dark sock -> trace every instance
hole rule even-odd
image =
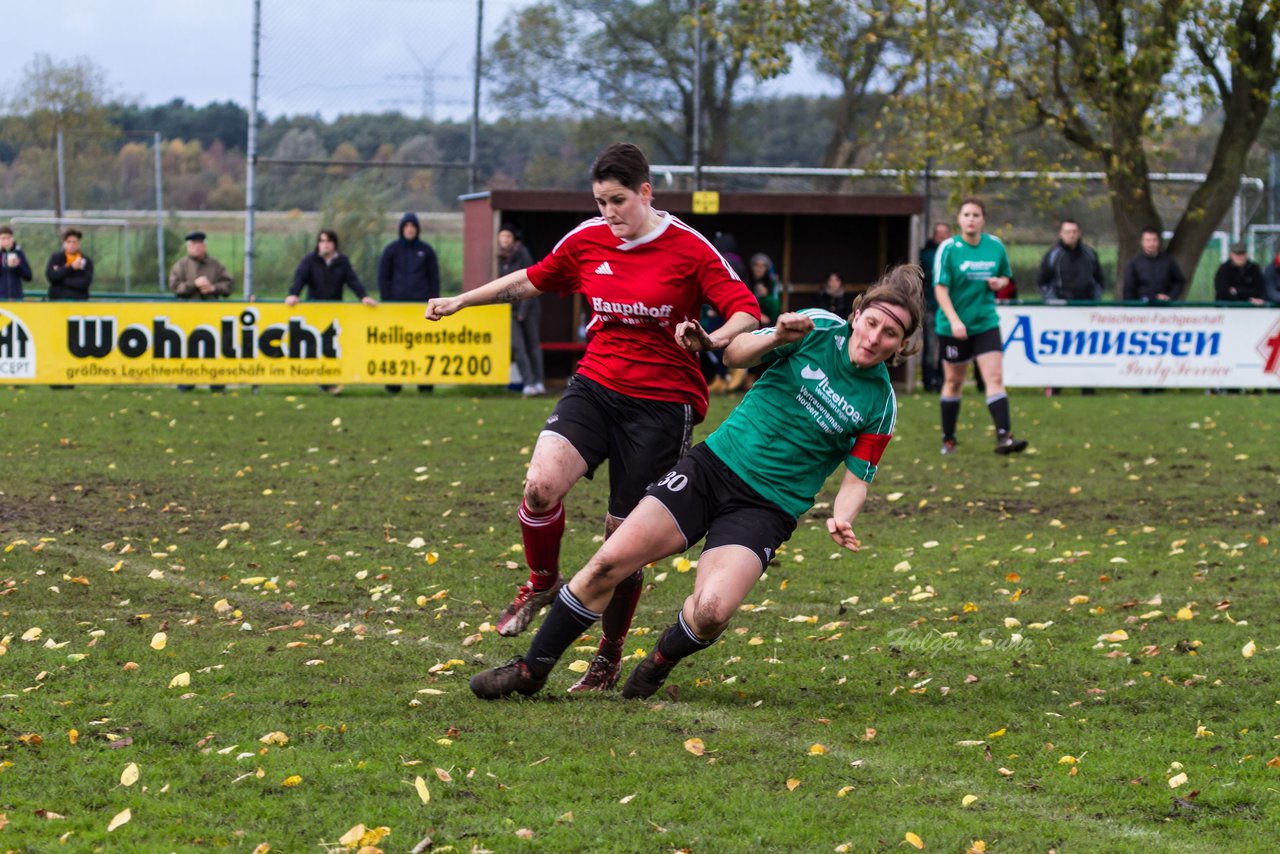
[[[714,643],[716,639],[705,641],[698,638],[689,627],[681,613],[677,622],[666,629],[660,639],[656,648],[667,661],[678,661],[709,646]]]
[[[956,397],[940,397],[942,429],[944,439],[955,439],[956,427],[962,398]]]
[[[588,609],[570,592],[566,584],[555,598],[547,616],[535,635],[524,658],[531,673],[538,677],[544,677],[553,669],[555,664],[572,643],[602,615]]]
[[[1010,407],[1007,394],[1002,393],[987,398],[987,405],[992,418],[995,424],[998,436],[1004,436],[1011,431]]]
[[[530,569],[530,586],[535,590],[545,590],[553,586],[559,576],[558,567],[561,543],[565,525],[564,504],[560,504],[543,515],[534,515],[522,500],[518,513],[526,561]]]
[[[620,659],[626,637],[633,619],[643,587],[644,572],[641,568],[618,584],[609,603],[603,612],[601,619],[602,636],[600,644],[599,653],[612,660]]]

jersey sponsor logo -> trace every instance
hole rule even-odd
[[[597,275],[614,275],[612,270],[608,261],[605,261],[598,266],[593,272]]]
[[[975,272],[984,272],[994,269],[997,265],[998,261],[965,260],[959,266],[961,273],[969,273],[971,270]]]
[[[25,324],[17,317],[0,309],[0,377],[15,378],[34,378],[36,374],[36,364],[35,341]]]
[[[805,364],[801,369],[801,375],[803,379],[817,382],[816,393],[829,406],[840,412],[854,423],[861,423],[863,419],[861,414],[853,404],[831,386],[828,376],[822,369]]]
[[[593,297],[591,303],[594,312],[599,315],[613,315],[625,318],[639,317],[663,320],[671,318],[675,306],[668,304],[657,306],[652,306],[637,300],[629,303],[608,301],[598,297]]]

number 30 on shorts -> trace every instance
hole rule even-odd
[[[687,486],[688,480],[686,475],[678,473],[673,470],[660,479],[657,485],[666,487],[669,491],[676,492],[680,492]]]

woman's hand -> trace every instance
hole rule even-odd
[[[851,523],[831,517],[827,521],[827,528],[831,537],[836,544],[851,551],[856,552],[860,550],[860,541],[853,531]]]
[[[715,345],[710,335],[701,326],[697,320],[685,320],[678,324],[675,331],[675,339],[682,348],[690,352],[703,352],[715,349]]]

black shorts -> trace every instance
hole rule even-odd
[[[796,528],[797,520],[761,495],[746,483],[704,444],[698,444],[648,490],[648,495],[657,499],[666,507],[685,539],[687,548],[705,536],[704,552],[720,546],[737,545],[751,550],[758,558],[763,572],[781,544],[787,541]]]
[[[617,518],[625,518],[644,495],[648,487],[689,449],[695,415],[691,405],[631,397],[614,391],[586,377],[575,375],[570,378],[566,391],[545,423],[543,430],[563,437],[577,450],[587,464],[587,478],[593,477],[595,470],[607,458],[609,462],[610,493],[607,512]]]
[[[999,326],[962,340],[946,335],[938,335],[943,361],[954,364],[964,364],[985,353],[1002,351],[1002,342]]]

